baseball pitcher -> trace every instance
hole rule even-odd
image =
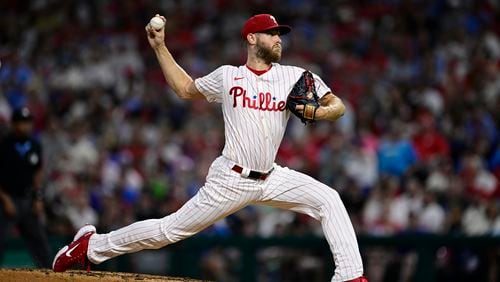
[[[117,256],[146,249],[157,249],[192,236],[217,221],[249,205],[267,205],[306,214],[320,221],[335,261],[335,271],[332,281],[367,281],[363,274],[363,267],[355,233],[347,212],[337,192],[333,189],[307,175],[276,164],[275,159],[291,112],[306,123],[321,120],[335,121],[344,114],[344,104],[317,75],[298,67],[279,65],[282,52],[281,37],[291,31],[290,26],[278,24],[275,18],[268,14],[259,14],[248,19],[241,30],[241,35],[247,46],[247,62],[241,66],[224,65],[205,76],[194,80],[177,64],[165,44],[163,27],[157,30],[148,25],[146,29],[147,38],[156,55],[166,80],[175,93],[182,99],[205,99],[209,102],[221,104],[225,127],[225,145],[221,154],[211,165],[204,185],[195,196],[188,201],[177,211],[163,218],[140,221],[106,234],[97,234],[94,226],[86,225],[80,229],[71,243],[60,250],[54,258],[53,271],[64,271],[77,264],[98,264]]]

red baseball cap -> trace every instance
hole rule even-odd
[[[244,40],[249,33],[254,33],[266,31],[274,29],[278,29],[281,35],[289,33],[291,31],[291,27],[287,25],[279,25],[273,15],[267,14],[259,14],[251,17],[246,21],[241,31],[241,35]]]

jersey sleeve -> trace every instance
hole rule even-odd
[[[316,90],[319,98],[323,97],[326,94],[330,92],[332,92],[333,93],[331,89],[326,84],[319,76],[313,73],[313,75],[315,82]]]
[[[215,102],[222,103],[223,83],[224,66],[221,66],[209,74],[205,76],[195,79],[195,85],[198,90],[206,97],[207,101],[211,102]]]

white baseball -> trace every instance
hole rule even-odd
[[[154,16],[156,17],[151,18],[150,23],[151,27],[155,29],[155,30],[159,30],[162,29],[165,24],[164,20],[160,17],[158,16]]]

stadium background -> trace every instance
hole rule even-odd
[[[245,19],[255,13],[270,12],[282,23],[292,25],[293,33],[282,37],[284,48],[283,64],[299,65],[317,72],[347,104],[347,114],[336,123],[320,123],[306,128],[293,117],[277,158],[279,163],[307,173],[340,191],[360,239],[367,275],[371,281],[422,281],[423,274],[437,281],[499,281],[500,189],[500,38],[500,8],[497,1],[424,0],[348,1],[222,1],[63,1],[37,0],[29,1],[3,1],[0,5],[0,132],[5,132],[12,109],[25,105],[34,111],[36,135],[43,142],[45,159],[46,225],[54,247],[69,239],[83,223],[94,223],[102,233],[139,220],[167,215],[181,206],[202,184],[209,165],[223,147],[223,124],[219,107],[200,101],[187,103],[176,98],[165,83],[155,57],[145,38],[144,26],[156,12],[167,17],[167,44],[177,60],[194,78],[205,74],[223,64],[243,64],[246,53],[238,32]],[[239,281],[248,259],[242,253],[250,244],[257,249],[254,279],[260,281],[326,281],[332,270],[332,261],[318,223],[306,216],[263,207],[249,207],[212,226],[185,243],[126,256],[102,265],[99,269],[174,275],[187,275],[220,281]],[[2,266],[30,266],[29,256],[23,256],[24,248],[13,229],[10,247]],[[182,262],[191,263],[182,274],[176,267]],[[423,270],[424,254],[428,264]],[[422,253],[431,244],[430,253]]]

